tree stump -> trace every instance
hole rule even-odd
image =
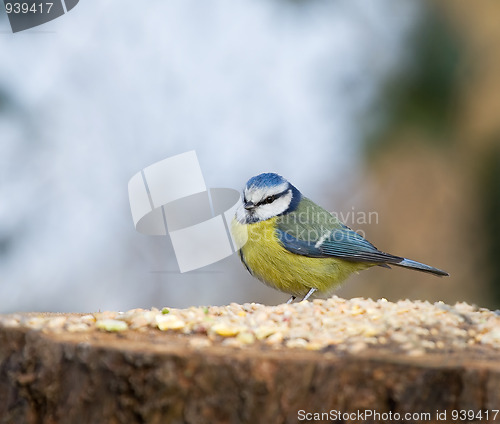
[[[427,304],[378,302],[361,299],[336,299],[270,307],[251,304],[181,310],[136,310],[123,314],[108,312],[101,314],[20,314],[0,316],[0,423],[278,423],[315,422],[378,422],[396,418],[401,422],[444,422],[450,422],[460,409],[476,418],[460,422],[493,422],[494,410],[500,408],[500,365],[498,317],[495,313],[467,306],[462,308]],[[310,340],[301,325],[312,317],[322,325],[309,329]],[[442,317],[440,322],[432,321],[422,311],[427,308]],[[315,344],[313,334],[319,331],[323,339],[331,337],[324,345]],[[283,334],[273,339],[273,324]],[[445,337],[463,338],[463,343],[454,343]],[[409,414],[430,413],[419,420]],[[349,328],[357,329],[335,333],[334,328]],[[399,315],[403,320],[399,323],[393,320]],[[448,320],[447,328],[438,327]]]

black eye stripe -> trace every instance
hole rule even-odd
[[[273,202],[280,197],[286,194],[291,189],[287,189],[282,192],[269,196],[265,198],[256,204],[256,206],[259,206],[265,204],[269,204]]]

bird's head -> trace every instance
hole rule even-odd
[[[242,203],[237,210],[236,215],[237,220],[243,224],[248,224],[266,220],[295,210],[300,201],[301,193],[291,184],[286,179],[275,173],[263,173],[253,177],[247,182],[242,194]]]

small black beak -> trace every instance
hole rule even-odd
[[[244,207],[246,210],[250,210],[254,208],[255,206],[255,204],[253,202],[249,201],[244,203]]]

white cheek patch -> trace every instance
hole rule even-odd
[[[254,214],[258,219],[258,221],[266,220],[283,213],[287,210],[289,206],[292,199],[292,194],[291,189],[289,192],[277,199],[273,202],[269,204],[264,204],[259,206],[255,209]]]
[[[269,204],[263,204],[251,210],[246,210],[241,199],[236,211],[236,220],[242,224],[254,223],[266,220],[283,213],[287,210],[292,199],[292,190]]]

